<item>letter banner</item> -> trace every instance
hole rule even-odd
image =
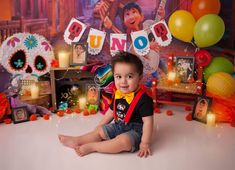
[[[88,46],[88,50],[89,54],[94,55],[96,55],[100,53],[102,49],[104,42],[106,34],[107,33],[93,28],[91,28],[89,32],[88,38],[87,40]]]
[[[70,45],[74,42],[79,42],[79,41],[85,30],[86,29],[86,25],[78,20],[74,18],[72,18],[66,29],[64,33],[64,39],[66,43]]]
[[[172,36],[166,23],[163,19],[162,21],[158,22],[150,27],[153,34],[155,38],[155,41],[161,46],[167,46],[171,43],[172,39]]]
[[[147,54],[149,52],[150,48],[150,46],[148,38],[147,32],[143,30],[140,31],[132,32],[131,33],[131,37],[134,49],[137,55],[143,56]]]
[[[111,33],[110,36],[110,52],[113,57],[117,52],[123,51],[126,51],[127,45],[127,35],[125,34],[121,34]]]

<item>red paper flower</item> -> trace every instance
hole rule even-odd
[[[64,116],[64,111],[63,110],[59,110],[57,113],[57,116],[62,117]]]
[[[161,113],[160,109],[158,107],[154,109],[154,113]]]
[[[30,121],[34,121],[37,120],[37,115],[36,114],[32,114],[30,117]]]
[[[78,114],[82,112],[81,111],[79,108],[75,108],[74,111],[74,112]]]
[[[43,117],[44,120],[49,120],[50,116],[49,114],[44,114]]]
[[[86,108],[83,112],[84,117],[85,116],[88,116],[90,114],[88,110]]]
[[[188,121],[192,121],[192,113],[190,113],[186,115],[185,119]]]
[[[174,113],[170,110],[167,110],[166,113],[168,116],[172,116],[173,114]]]
[[[51,63],[51,66],[54,67],[54,68],[59,67],[59,61],[55,59],[53,59]]]
[[[71,114],[73,112],[72,109],[68,108],[67,108],[65,112],[68,114]]]
[[[5,118],[7,119],[4,119],[4,123],[7,124],[11,124],[12,122],[13,121],[9,118]]]

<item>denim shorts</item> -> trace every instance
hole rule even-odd
[[[139,150],[139,145],[141,141],[142,133],[142,128],[143,124],[139,123],[129,122],[131,123],[125,124],[124,122],[118,121],[117,122],[111,123],[103,126],[103,130],[107,138],[108,139],[112,139],[119,135],[124,133],[128,135],[131,141],[132,147],[131,152],[135,152],[135,151]]]

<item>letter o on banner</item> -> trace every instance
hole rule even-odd
[[[138,49],[143,49],[147,46],[148,42],[149,41],[145,38],[147,37],[141,36],[140,36],[136,38],[134,42],[135,47]]]

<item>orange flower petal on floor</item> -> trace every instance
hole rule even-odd
[[[170,110],[167,110],[166,113],[168,116],[172,116],[173,114],[174,113]]]
[[[192,121],[192,113],[190,113],[186,115],[185,119],[188,121]]]
[[[75,108],[74,111],[74,112],[78,114],[82,112],[81,111],[79,108]]]
[[[67,108],[65,112],[68,114],[70,114],[74,111],[72,109],[68,108]]]
[[[36,114],[32,114],[30,117],[30,121],[34,121],[37,120],[37,115]]]
[[[50,116],[49,114],[44,114],[43,117],[44,120],[49,120]]]
[[[62,117],[64,116],[64,111],[63,110],[59,110],[57,113],[57,116]]]
[[[9,118],[5,118],[7,119],[4,119],[4,123],[7,124],[11,124],[12,122],[13,121]]]
[[[83,112],[84,117],[85,116],[88,116],[90,114],[88,110],[86,108]]]
[[[160,108],[155,108],[154,111],[154,113],[161,113]]]
[[[93,108],[90,112],[90,114],[96,114],[98,112],[94,109]]]

